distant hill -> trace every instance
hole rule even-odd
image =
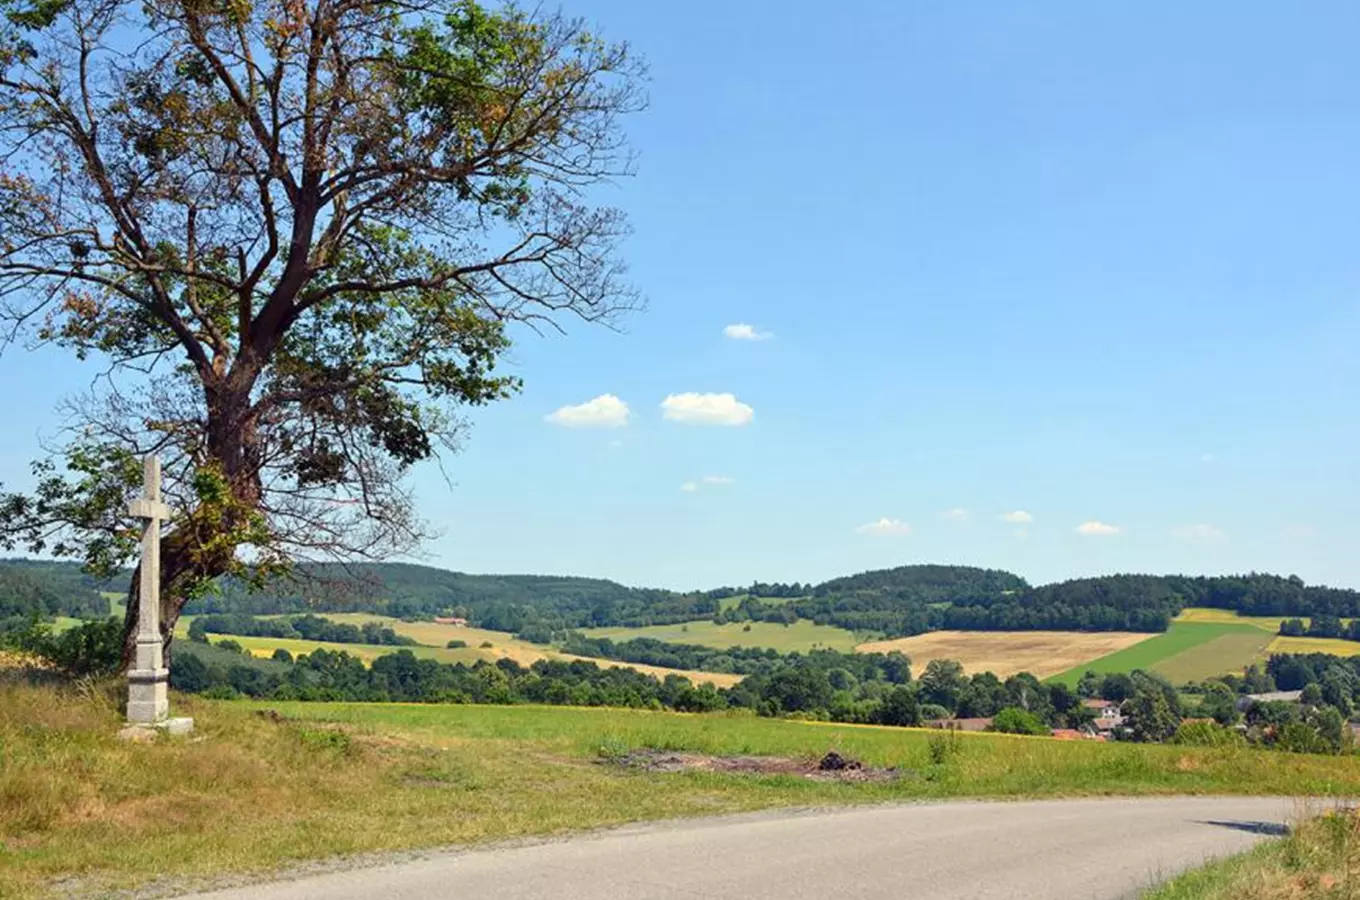
[[[1261,574],[1221,577],[1114,575],[1033,586],[1011,572],[962,566],[914,565],[859,573],[812,585],[763,584],[687,593],[630,587],[609,580],[569,576],[475,575],[407,563],[300,566],[294,578],[276,581],[254,594],[234,579],[223,579],[217,592],[191,604],[187,612],[291,613],[305,611],[365,611],[405,618],[459,615],[475,626],[544,638],[573,629],[610,626],[639,627],[711,618],[718,614],[721,598],[743,596],[742,603],[722,616],[782,620],[794,616],[858,631],[900,636],[947,628],[966,630],[1027,630],[1031,629],[1160,631],[1185,606],[1207,606],[1254,615],[1360,617],[1360,592],[1306,584],[1299,578]],[[75,563],[0,559],[0,615],[100,615],[104,608],[97,591],[109,587],[83,574]],[[780,604],[760,602],[762,596],[779,599]]]

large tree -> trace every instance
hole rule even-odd
[[[616,254],[625,225],[619,211],[599,205],[597,185],[630,168],[619,117],[640,107],[642,70],[624,46],[605,43],[575,20],[512,9],[488,10],[463,0],[0,0],[0,306],[11,342],[54,345],[99,365],[89,392],[69,402],[71,427],[36,467],[36,489],[0,496],[0,544],[83,558],[98,570],[130,560],[132,548],[124,504],[137,487],[140,454],[160,453],[175,518],[162,539],[163,627],[167,644],[182,605],[221,575],[265,572],[311,556],[379,558],[408,550],[425,535],[402,477],[410,466],[457,444],[462,408],[507,397],[518,383],[494,369],[508,345],[507,322],[557,325],[565,315],[604,321],[635,303]],[[128,603],[128,649],[139,601],[134,573]]]

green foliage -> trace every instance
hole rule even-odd
[[[69,675],[101,677],[113,674],[119,667],[122,649],[122,623],[114,619],[102,619],[82,623],[76,627],[56,632],[43,625],[35,623],[24,629],[7,633],[0,631],[0,647],[5,643],[44,658]]]
[[[960,755],[962,748],[962,739],[956,729],[946,728],[930,735],[927,740],[928,755],[932,764],[938,766],[947,765]]]
[[[1008,707],[999,711],[995,716],[991,725],[991,730],[996,732],[1025,735],[1048,735],[1050,730],[1039,717],[1032,712],[1018,707]]]
[[[1171,738],[1176,732],[1179,725],[1179,720],[1168,701],[1165,693],[1150,686],[1141,686],[1132,698],[1125,703],[1124,712],[1134,740],[1142,742],[1160,742]]]
[[[459,639],[454,639],[447,642],[446,649],[460,649],[468,647],[467,641]]]

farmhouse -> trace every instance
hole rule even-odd
[[[468,623],[466,618],[458,617],[435,617],[434,623],[444,625],[450,625],[458,627],[466,627]]]
[[[1116,719],[1121,717],[1121,707],[1120,703],[1097,698],[1082,700],[1083,707],[1092,711],[1097,719]]]

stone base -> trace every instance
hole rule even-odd
[[[184,736],[192,733],[194,728],[194,719],[187,717],[177,717],[164,719],[154,723],[132,723],[127,725],[119,731],[117,735],[120,740],[142,743],[155,740],[158,734],[164,733],[173,736]]]

